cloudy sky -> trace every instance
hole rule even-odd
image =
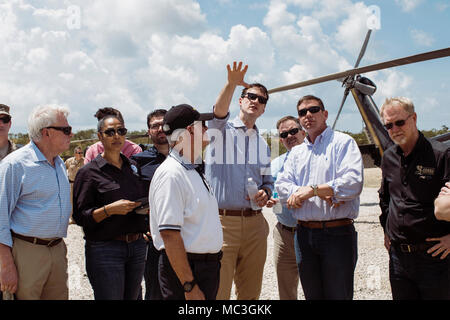
[[[52,104],[67,105],[71,110],[69,121],[75,131],[95,127],[94,113],[99,107],[114,106],[123,112],[128,129],[135,130],[146,129],[145,117],[154,108],[165,108],[182,103],[189,103],[201,111],[210,111],[226,79],[226,65],[236,60],[249,64],[246,82],[260,82],[272,88],[352,68],[355,62],[367,31],[367,23],[375,23],[371,14],[379,12],[379,29],[373,31],[362,66],[449,47],[450,6],[447,0],[426,1],[422,0],[368,1],[332,0],[128,0],[65,1],[61,0],[0,0],[0,102],[12,106],[13,125],[10,133],[26,132],[26,120],[30,111],[37,105]],[[387,96],[408,96],[415,102],[421,130],[450,126],[449,96],[450,88],[450,57],[366,74],[379,87],[373,98],[379,107]],[[274,129],[277,118],[289,114],[295,115],[295,106],[299,97],[305,94],[314,94],[322,97],[329,112],[329,124],[333,124],[343,93],[340,83],[332,81],[326,83],[271,95],[266,111],[256,124],[263,129]],[[361,132],[363,122],[350,95],[336,129]],[[231,107],[232,117],[238,113],[237,91]]]

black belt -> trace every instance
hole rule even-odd
[[[305,221],[297,220],[297,221],[299,225],[307,228],[316,229],[330,228],[344,226],[353,224],[353,220],[351,219],[346,218],[342,219],[324,221]]]
[[[228,216],[245,216],[243,217],[255,216],[261,213],[263,211],[261,210],[253,210],[249,208],[245,208],[245,209],[236,210],[226,209],[219,209],[219,215]]]
[[[279,222],[278,222],[280,225],[282,229],[289,231],[292,233],[295,233],[296,229],[296,227],[290,227],[283,224]]]
[[[186,253],[188,258],[188,260],[203,261],[219,261],[222,259],[223,253],[224,252],[220,251],[216,253],[206,253],[202,254],[198,253]],[[166,250],[164,249],[160,251],[167,256]]]
[[[422,252],[427,250],[436,244],[436,242],[414,244],[412,244],[391,242],[391,245],[395,247],[398,250],[404,253]]]

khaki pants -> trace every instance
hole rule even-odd
[[[269,226],[266,220],[262,214],[250,217],[220,216],[223,229],[224,242],[222,250],[223,252],[223,257],[221,261],[220,280],[219,290],[217,296],[217,300],[226,300],[230,299],[232,284],[234,279],[236,290],[236,295],[238,300],[257,300],[260,296],[264,266],[266,260],[267,246],[267,238],[269,231]]]
[[[274,263],[277,275],[279,295],[280,300],[296,300],[299,281],[299,275],[296,260],[294,245],[294,233],[288,230],[282,228],[281,224],[278,222],[273,230],[274,244]]]
[[[68,300],[68,275],[67,270],[68,266],[67,257],[67,249],[64,241],[53,247],[48,247],[44,245],[33,244],[13,237],[13,245],[12,252],[18,275],[18,288],[16,294],[18,300]]]

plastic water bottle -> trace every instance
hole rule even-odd
[[[246,187],[247,187],[248,196],[249,196],[251,204],[251,206],[253,210],[259,210],[262,208],[258,206],[254,200],[254,198],[258,192],[258,188],[256,183],[254,182],[252,178],[248,178]]]
[[[279,201],[273,206],[273,212],[276,214],[281,214],[282,212],[282,206],[278,196],[278,193],[276,192],[273,193],[273,198]]]

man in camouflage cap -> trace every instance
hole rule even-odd
[[[10,153],[17,149],[14,143],[8,139],[8,135],[11,125],[11,116],[9,112],[10,108],[9,106],[0,103],[0,161]]]

